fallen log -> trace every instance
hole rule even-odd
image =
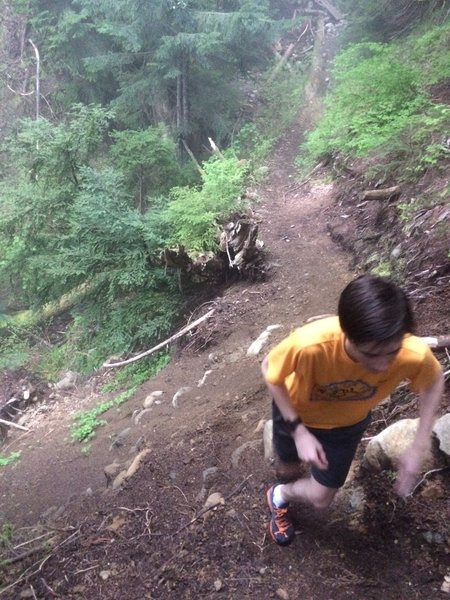
[[[450,347],[450,335],[445,336],[426,336],[419,338],[423,341],[432,349],[438,349]]]
[[[315,0],[316,4],[320,6],[326,10],[331,16],[331,17],[337,21],[341,21],[343,17],[339,10],[332,4],[327,0]]]
[[[295,42],[291,43],[286,50],[271,74],[268,79],[268,83],[270,83],[274,80],[278,73],[288,61],[296,46],[307,31],[309,27],[309,23],[307,23],[306,26]]]
[[[25,431],[29,432],[29,429],[23,426],[17,424],[13,422],[3,419],[0,418],[0,424],[2,424]]]
[[[138,360],[144,357],[148,356],[172,342],[182,336],[186,333],[194,328],[207,319],[212,316],[215,311],[212,309],[202,317],[198,319],[189,325],[185,327],[175,334],[166,340],[160,343],[152,348],[133,357],[122,361],[112,363],[108,362],[104,363],[102,367],[117,367],[129,364]]]
[[[374,190],[367,190],[363,192],[363,200],[376,200],[389,199],[396,196],[400,195],[400,186],[393,186],[393,187]]]

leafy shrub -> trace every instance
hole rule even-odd
[[[337,85],[326,102],[327,110],[317,127],[309,136],[304,149],[315,158],[341,153],[359,156],[364,156],[398,134],[407,124],[409,119],[423,107],[424,101],[418,90],[418,74],[412,67],[406,68],[396,56],[392,49],[381,44],[366,43],[354,45],[343,51],[335,61],[333,72]]]
[[[240,198],[244,188],[246,174],[248,168],[246,164],[234,157],[227,157],[219,160],[214,157],[203,164],[202,188],[172,188],[169,201],[161,216],[164,222],[170,223],[169,244],[180,244],[192,250],[205,250],[215,248],[217,243],[217,233],[216,222],[244,206]]]

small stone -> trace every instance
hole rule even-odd
[[[218,467],[214,466],[208,468],[203,471],[202,478],[204,483],[208,483],[210,484],[214,482],[217,478],[218,471],[219,471]]]
[[[204,508],[210,508],[217,505],[224,505],[225,501],[223,497],[220,492],[215,492],[208,497],[204,505]]]
[[[143,404],[143,408],[145,409],[150,408],[155,402],[156,404],[156,399],[163,394],[163,390],[158,390],[153,392],[148,396],[146,397]]]
[[[216,592],[218,592],[222,589],[223,585],[222,581],[220,579],[216,579],[214,583],[214,588]]]
[[[288,593],[285,589],[281,588],[279,588],[276,592],[276,596],[282,600],[289,600],[289,598],[290,598]]]
[[[101,570],[99,574],[100,578],[105,581],[110,577],[111,573],[111,571],[109,570]]]

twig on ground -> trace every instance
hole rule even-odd
[[[444,471],[450,469],[450,466],[445,466],[447,467],[443,467],[430,470],[425,473],[421,479],[415,486],[409,495],[412,496],[421,484],[425,482],[427,477],[432,474],[435,473]]]
[[[203,509],[199,511],[196,516],[187,523],[182,526],[174,533],[169,535],[175,536],[198,520],[200,518],[206,513],[221,504],[218,502],[213,505]],[[224,498],[224,500],[227,500],[239,492],[243,488],[245,484],[253,475],[249,475],[235,488],[228,494]],[[167,535],[165,534],[151,534],[154,535]]]
[[[58,593],[57,595],[52,588],[51,588],[43,577],[40,578],[43,585],[50,594],[54,597],[58,597]]]

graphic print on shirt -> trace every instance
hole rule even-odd
[[[316,384],[313,388],[311,394],[311,401],[358,401],[371,399],[377,393],[377,388],[361,380],[347,380],[323,385]]]

